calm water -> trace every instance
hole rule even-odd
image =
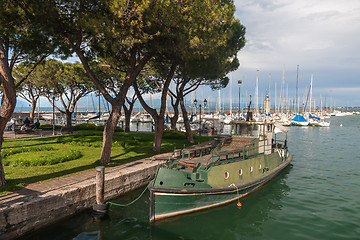
[[[242,208],[237,208],[235,203],[196,213],[181,216],[153,225],[148,224],[149,196],[148,192],[138,201],[133,205],[124,208],[112,206],[108,219],[100,221],[94,221],[88,211],[66,220],[27,237],[26,239],[77,239],[173,239],[298,239],[360,239],[360,155],[359,151],[360,133],[360,116],[348,116],[331,118],[332,124],[331,128],[300,128],[292,127],[288,133],[289,147],[294,156],[292,164],[276,178],[259,190],[242,199]],[[142,188],[127,195],[112,201],[126,204],[141,194]]]

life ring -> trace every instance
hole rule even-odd
[[[260,163],[259,168],[260,171],[262,169],[262,165]]]
[[[225,171],[224,174],[224,179],[227,180],[229,179],[230,175],[228,171]]]
[[[240,178],[243,174],[243,172],[242,168],[240,168],[238,173],[239,173]]]
[[[254,172],[253,171],[253,166],[251,166],[250,169],[250,173]]]

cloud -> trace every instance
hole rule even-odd
[[[281,79],[282,65],[286,64],[287,78],[293,81],[296,76],[296,65],[300,64],[301,75],[308,79],[313,72],[319,86],[330,86],[334,89],[353,84],[354,88],[360,86],[360,49],[359,45],[360,39],[360,0],[347,0],[345,5],[344,1],[332,0],[323,1],[303,0],[290,1],[280,0],[275,1],[261,0],[246,1],[234,0],[237,8],[236,16],[246,28],[247,45],[238,54],[241,66],[233,75],[237,78],[245,78],[250,75],[249,81],[254,81],[255,70],[260,69],[264,74],[263,79],[271,72],[277,79]],[[348,92],[353,95],[353,90]],[[343,94],[344,90],[339,90]],[[356,98],[357,94],[352,96]],[[336,102],[340,103],[341,99]]]

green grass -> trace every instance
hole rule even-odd
[[[5,139],[1,153],[7,185],[0,189],[0,194],[4,194],[22,188],[28,184],[32,183],[45,181],[89,170],[93,170],[96,166],[100,165],[99,160],[101,152],[102,142],[102,131],[92,130],[82,130],[75,133],[67,135],[52,137],[13,139]],[[152,149],[154,133],[119,132],[115,132],[113,139],[110,167],[155,155]],[[187,142],[185,133],[173,131],[165,131],[162,143],[162,152],[167,152],[182,148],[191,145]],[[206,141],[213,138],[206,137],[194,136],[195,143]]]

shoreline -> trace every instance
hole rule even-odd
[[[46,182],[30,184],[21,190],[0,196],[0,239],[13,239],[41,228],[63,219],[67,217],[92,207],[95,203],[95,169]],[[155,175],[159,166],[163,164],[164,160],[168,158],[171,153],[166,153],[135,161],[105,169],[105,202],[140,187],[147,185]]]

